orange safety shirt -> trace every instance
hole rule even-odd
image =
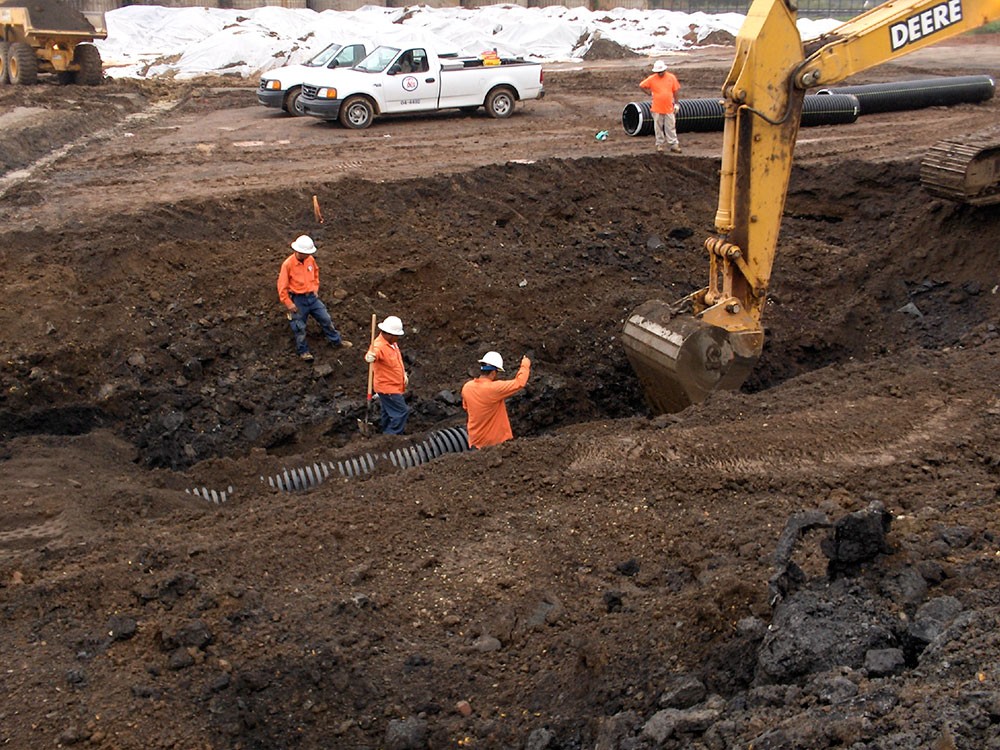
[[[376,356],[373,365],[373,389],[376,393],[391,394],[404,394],[406,389],[405,380],[405,370],[402,355],[398,344],[394,343],[390,344],[383,336],[379,334],[368,351]]]
[[[467,427],[470,445],[480,449],[499,444],[513,438],[512,432],[506,407],[505,399],[523,389],[528,381],[530,370],[530,362],[521,365],[513,380],[491,380],[481,377],[469,381],[462,387],[462,397],[463,407],[468,413]]]
[[[286,307],[292,303],[289,296],[290,292],[301,294],[312,292],[317,293],[319,289],[319,269],[314,257],[310,255],[299,261],[294,253],[282,263],[277,282],[277,288],[279,299]]]
[[[652,99],[651,112],[659,114],[674,114],[675,95],[681,88],[678,80],[671,72],[665,72],[662,76],[655,73],[649,76],[640,83],[640,87],[652,93]]]

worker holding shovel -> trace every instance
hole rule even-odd
[[[379,334],[373,341],[365,356],[365,361],[371,366],[373,389],[381,404],[381,429],[384,434],[403,434],[410,411],[405,401],[404,395],[408,384],[408,376],[405,370],[402,354],[397,342],[405,334],[400,317],[389,315],[378,326]]]

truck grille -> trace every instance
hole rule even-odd
[[[305,96],[309,98],[316,98],[320,87],[316,86],[308,85],[304,84],[302,87],[302,91]]]
[[[265,90],[266,86],[267,80],[263,78],[261,78],[259,85],[259,89],[264,90]]]

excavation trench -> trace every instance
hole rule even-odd
[[[209,457],[240,455],[259,447],[276,456],[293,455],[318,444],[339,448],[354,440],[365,408],[366,370],[362,358],[371,314],[401,316],[408,332],[401,342],[410,375],[411,435],[462,422],[460,388],[485,350],[496,349],[512,364],[529,351],[536,365],[527,391],[508,402],[515,433],[527,437],[581,422],[647,414],[642,394],[618,340],[626,311],[649,298],[677,299],[706,284],[707,267],[701,246],[715,212],[717,162],[702,158],[643,159],[622,157],[509,164],[446,177],[379,183],[356,179],[216,201],[190,201],[81,226],[71,233],[37,230],[6,235],[3,240],[44,275],[63,276],[68,299],[41,303],[25,320],[11,320],[17,344],[2,375],[7,410],[22,416],[5,424],[5,439],[44,431],[44,414],[83,414],[74,424],[111,426],[134,445],[144,466],[182,469]],[[878,356],[890,348],[957,344],[977,331],[995,298],[976,276],[985,261],[969,251],[955,264],[950,255],[971,244],[951,205],[929,214],[913,160],[882,165],[853,162],[794,170],[765,322],[769,334],[763,357],[743,390],[762,391],[818,367]],[[317,360],[310,366],[297,360],[273,284],[290,239],[309,232],[317,242],[323,297],[340,331],[358,344],[352,351],[328,350],[315,326],[309,332]],[[311,195],[328,207],[325,224],[315,223]],[[980,227],[995,226],[997,218],[982,210]],[[42,344],[24,331],[49,328]]]

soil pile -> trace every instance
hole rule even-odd
[[[33,29],[39,30],[69,32],[76,31],[86,34],[95,34],[96,30],[90,21],[77,9],[57,0],[2,0],[0,7],[23,7],[28,9],[30,21]]]

